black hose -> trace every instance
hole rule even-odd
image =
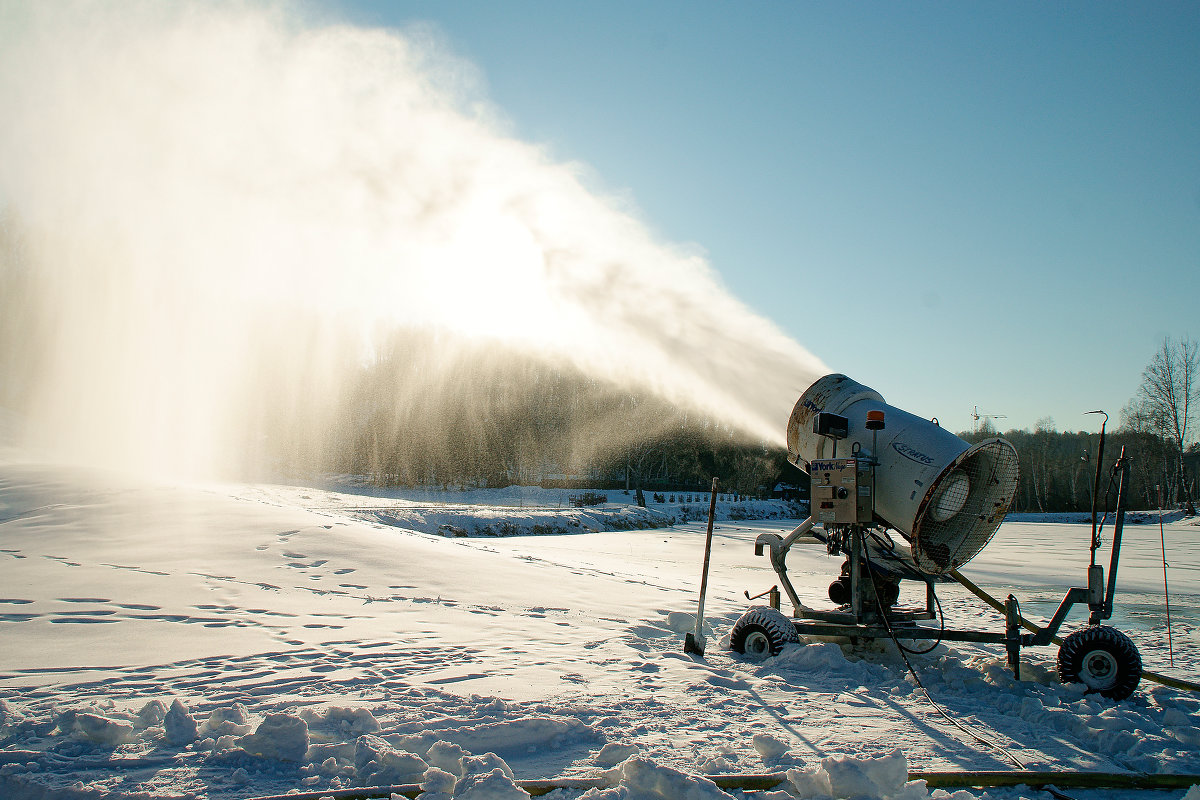
[[[896,644],[902,659],[914,681],[930,705],[946,720],[981,744],[1001,752],[1020,769],[1025,770],[1025,764],[1004,746],[972,730],[966,725],[955,719],[934,700],[924,685],[907,655],[909,651],[901,645],[887,615],[880,604],[878,594],[872,578],[871,586],[881,613],[880,615],[891,639]],[[1059,800],[1072,800],[1068,796],[1055,792],[1051,792]],[[939,615],[941,610],[939,601]],[[868,558],[868,568],[870,563]]]

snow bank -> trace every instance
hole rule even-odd
[[[571,740],[593,735],[591,729],[579,720],[545,717],[528,717],[476,723],[468,726],[439,728],[436,732],[426,732],[414,735],[395,735],[388,738],[398,746],[416,752],[422,752],[439,742],[448,742],[472,752],[496,751],[501,753],[529,751],[544,748],[556,748]]]

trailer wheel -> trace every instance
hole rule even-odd
[[[1089,693],[1097,693],[1115,700],[1122,700],[1130,696],[1139,683],[1142,673],[1141,659],[1136,647],[1128,636],[1110,626],[1093,626],[1075,632],[1066,637],[1058,652],[1057,667],[1060,680],[1065,683],[1079,682],[1085,685]]]
[[[763,606],[749,608],[735,623],[731,631],[730,642],[731,649],[754,660],[761,660],[778,654],[785,644],[799,641],[790,619],[774,608]]]

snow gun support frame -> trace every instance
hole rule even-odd
[[[927,652],[943,640],[1004,645],[1013,674],[1020,681],[1020,648],[1050,645],[1075,604],[1086,604],[1091,611],[1087,626],[1064,638],[1058,656],[1058,673],[1062,682],[1082,682],[1091,691],[1119,700],[1132,694],[1142,675],[1140,656],[1131,640],[1118,630],[1098,624],[1111,617],[1125,512],[1125,496],[1130,466],[1123,450],[1112,468],[1111,483],[1116,485],[1115,519],[1107,586],[1103,567],[1094,562],[1100,539],[1093,502],[1092,562],[1087,571],[1087,587],[1070,588],[1050,620],[1042,627],[1023,620],[1017,599],[1010,593],[1004,602],[1005,632],[945,628],[917,624],[941,617],[934,583],[954,579],[973,589],[953,568],[938,576],[916,568],[874,513],[875,470],[879,467],[874,440],[871,455],[863,454],[856,444],[851,456],[810,462],[812,515],[787,535],[761,534],[755,542],[755,555],[766,555],[795,611],[789,618],[780,611],[780,592],[774,587],[767,591],[770,605],[751,607],[734,625],[730,639],[732,649],[755,659],[777,654],[786,643],[798,641],[800,635],[863,639],[890,639],[908,653]],[[785,559],[791,547],[798,542],[823,543],[830,554],[847,556],[840,577],[829,586],[829,598],[839,607],[835,610],[816,610],[802,602],[787,574]],[[923,581],[926,586],[924,606],[905,608],[897,605],[901,580]],[[814,428],[836,439],[846,426],[836,419],[814,422]],[[928,650],[909,650],[900,641],[933,641]],[[867,424],[873,439],[884,423],[881,416]],[[1102,425],[1096,484],[1099,492],[1104,433]],[[820,518],[824,532],[813,531]],[[1022,626],[1035,632],[1022,634]]]

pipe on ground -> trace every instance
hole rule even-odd
[[[996,771],[941,771],[909,770],[908,780],[924,780],[929,788],[994,788],[1024,786],[1037,787],[1143,790],[1168,790],[1200,785],[1200,774],[1158,774],[1098,772],[1067,770],[1036,771],[1024,770]],[[376,798],[389,798],[394,794],[415,799],[422,791],[418,784],[330,789],[315,792],[256,797],[246,800],[320,800],[325,797],[337,800],[372,800]],[[715,775],[703,776],[724,790],[763,791],[772,789],[786,781],[786,772],[773,773]],[[548,780],[519,780],[516,784],[532,796],[541,796],[559,789],[582,790],[612,786],[605,778],[575,778]]]

